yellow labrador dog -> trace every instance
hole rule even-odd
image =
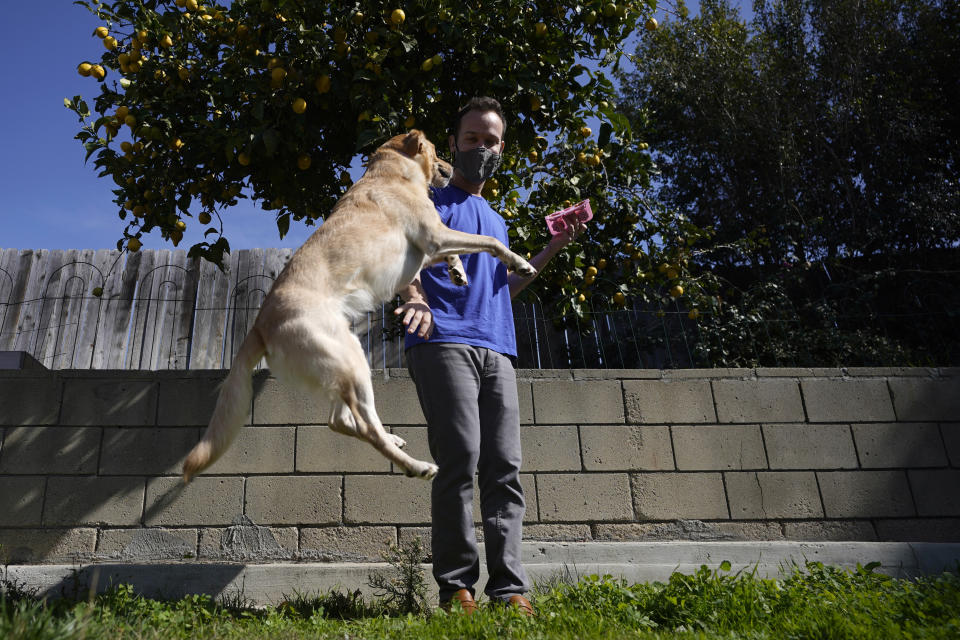
[[[451,280],[460,286],[467,283],[457,254],[488,252],[521,276],[533,277],[537,270],[495,238],[451,230],[442,223],[429,196],[428,186],[445,187],[453,169],[437,157],[434,145],[418,130],[391,139],[371,154],[364,176],[348,190],[322,225],[292,257],[266,297],[253,326],[243,342],[220,392],[215,411],[201,440],[188,455],[183,467],[185,483],[212,464],[228,448],[247,418],[252,396],[252,371],[264,355],[272,372],[283,382],[304,385],[309,391],[326,391],[333,399],[329,425],[332,430],[365,440],[412,477],[433,478],[438,467],[411,457],[401,450],[404,440],[386,432],[375,411],[370,369],[358,338],[350,330],[352,320],[395,296],[426,265],[443,260],[449,263]]]

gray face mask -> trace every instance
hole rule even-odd
[[[476,148],[465,151],[456,150],[453,166],[460,171],[465,179],[475,184],[483,183],[493,175],[500,163],[501,155],[481,146]]]

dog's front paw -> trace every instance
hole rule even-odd
[[[518,257],[517,262],[513,267],[514,272],[526,278],[531,278],[537,275],[537,270],[525,260]]]
[[[466,286],[468,282],[467,278],[464,272],[458,267],[452,267],[448,269],[449,275],[451,282],[458,286]]]
[[[408,477],[418,477],[429,480],[435,477],[438,471],[437,465],[430,463],[415,460],[413,465],[405,471]]]
[[[402,449],[407,445],[406,441],[402,438],[394,434],[387,434],[389,439],[392,441],[395,446]]]

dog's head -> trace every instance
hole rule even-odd
[[[388,148],[397,151],[414,160],[421,168],[429,185],[440,188],[446,186],[453,173],[451,165],[438,157],[434,146],[421,131],[414,129],[407,133],[395,136],[385,143],[381,148]]]

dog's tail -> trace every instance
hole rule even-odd
[[[213,416],[200,442],[192,449],[183,465],[184,482],[188,483],[191,478],[211,465],[220,457],[233,441],[247,417],[251,405],[252,393],[252,371],[266,352],[266,347],[255,326],[245,338],[234,360],[232,367],[221,388]]]

